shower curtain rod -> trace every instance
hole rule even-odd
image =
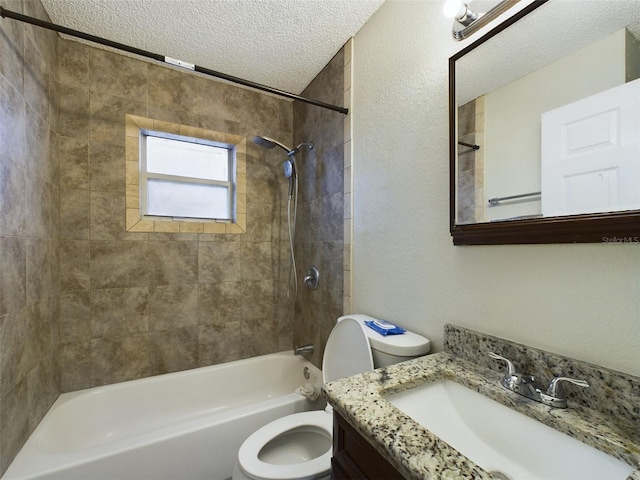
[[[6,17],[79,38],[131,53],[182,68],[225,80],[279,96],[339,112],[346,115],[350,111],[346,108],[304,97],[288,92],[270,87],[237,77],[229,75],[175,59],[126,45],[76,30],[11,11],[0,6],[0,16]]]

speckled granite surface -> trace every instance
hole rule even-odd
[[[388,460],[408,479],[489,479],[493,477],[385,400],[385,396],[438,379],[453,380],[480,393],[616,457],[637,468],[629,479],[640,480],[640,446],[637,423],[617,420],[608,415],[571,402],[568,409],[554,409],[529,400],[506,390],[498,384],[501,373],[463,359],[443,352],[325,384],[323,392],[328,402]]]
[[[629,436],[635,436],[636,443],[640,443],[640,378],[622,373],[500,338],[453,325],[445,325],[445,351],[476,364],[490,368],[498,373],[504,371],[505,363],[488,357],[488,352],[494,352],[511,360],[518,371],[533,375],[546,386],[553,377],[562,376],[588,380],[590,388],[582,388],[567,383],[565,392],[569,400],[587,408],[595,410],[616,419],[618,423],[627,423],[633,427],[629,432]]]

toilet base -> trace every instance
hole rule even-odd
[[[236,461],[231,479],[229,480],[255,480],[246,476],[242,471],[239,466],[238,462]],[[330,480],[331,476],[330,470],[320,476],[308,477],[302,477],[295,479],[289,479],[292,480]]]
[[[252,480],[248,477],[241,471],[237,461],[236,462],[234,466],[234,467],[232,476],[230,480]]]

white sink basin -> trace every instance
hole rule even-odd
[[[388,401],[488,472],[492,472],[497,478],[517,480],[541,479],[548,480],[606,480],[626,479],[635,468],[619,460],[461,385],[449,380],[439,380],[386,397]]]

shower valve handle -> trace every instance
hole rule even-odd
[[[316,290],[318,288],[319,280],[319,274],[318,270],[316,266],[312,265],[309,268],[303,282],[304,286],[312,290]]]

